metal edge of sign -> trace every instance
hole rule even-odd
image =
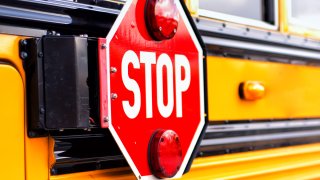
[[[204,98],[202,102],[204,106],[203,116],[204,118],[205,123],[203,128],[198,139],[188,163],[184,171],[184,173],[186,173],[190,170],[192,163],[194,159],[197,155],[198,150],[200,147],[201,142],[205,134],[207,127],[209,123],[208,118],[208,108],[207,103],[208,105],[207,90],[207,84],[202,82],[207,82],[207,75],[206,77],[207,71],[206,60],[207,56],[206,47],[204,42],[199,31],[198,30],[196,25],[192,17],[189,12],[184,0],[180,0],[180,3],[191,27],[199,43],[202,50],[203,56],[198,58],[200,59],[198,60],[202,59],[203,64],[202,65],[202,78],[201,76],[202,83],[201,87],[203,87],[204,88],[200,91],[205,94],[203,94],[203,98]]]
[[[112,26],[108,34],[107,33],[106,42],[107,46],[106,53],[107,60],[106,64],[107,72],[107,87],[110,91],[110,43],[116,32],[121,23],[129,9],[133,1],[134,0],[127,0],[116,20]],[[142,177],[130,156],[116,132],[114,128],[112,123],[111,108],[111,98],[109,94],[108,99],[108,111],[109,129],[116,142],[124,156],[126,160],[131,168],[137,179],[141,179]],[[111,91],[108,92],[111,93]]]
[[[189,170],[193,159],[196,153],[195,151],[200,143],[199,139],[204,133],[207,123],[205,116],[204,88],[204,71],[203,56],[206,55],[202,52],[206,49],[202,48],[203,42],[200,37],[196,29],[192,19],[188,16],[185,5],[181,2],[179,0],[175,0],[176,4],[184,21],[189,33],[199,52],[199,73],[200,100],[200,104],[203,104],[200,107],[200,122],[184,158],[180,169],[177,173],[173,178],[178,178],[182,176],[186,172],[185,169]],[[133,172],[138,179],[159,179],[152,175],[145,176],[141,176],[138,170],[130,156],[116,132],[112,124],[111,107],[111,99],[108,95],[108,101],[109,129],[122,152],[126,159]],[[106,38],[107,49],[106,51],[107,63],[106,61],[107,71],[107,87],[110,91],[110,47],[109,45],[117,30],[132,3],[133,0],[128,0],[122,9],[120,13],[112,27],[109,32]]]

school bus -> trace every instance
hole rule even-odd
[[[180,0],[181,5],[188,8],[189,19],[204,46],[204,86],[205,116],[208,122],[192,164],[181,179],[316,179],[320,177],[319,169],[320,165],[320,97],[320,87],[317,83],[320,76],[320,25],[318,25],[320,1],[314,0]],[[140,178],[135,176],[117,143],[108,130],[100,127],[99,101],[98,46],[98,39],[106,37],[127,0],[22,0],[20,1],[1,1],[0,7],[0,117],[3,127],[0,133],[1,146],[0,155],[1,159],[0,168],[1,179],[22,180],[20,179],[37,180],[133,179]],[[80,65],[68,60],[82,58],[86,63]],[[88,93],[85,99],[77,99],[77,93]],[[57,82],[64,82],[52,87],[47,85]],[[171,0],[161,0],[167,2]]]

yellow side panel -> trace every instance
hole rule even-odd
[[[0,171],[1,179],[21,180],[25,179],[24,150],[24,110],[24,95],[23,82],[19,73],[19,72],[9,65],[1,64],[0,67],[0,118],[1,122],[0,139],[1,144],[0,153]]]
[[[30,138],[29,139],[27,135],[25,136],[26,144],[26,179],[29,180],[47,180],[49,176],[49,160],[48,162],[49,157],[48,152],[49,152],[48,147],[48,138],[45,137],[41,138]]]
[[[19,51],[19,41],[24,37],[19,36],[7,35],[0,34],[0,57],[1,61],[9,62],[11,64],[18,70],[24,81],[24,71],[22,61],[19,56],[20,52]]]
[[[209,56],[207,60],[208,102],[209,120],[237,120],[260,119],[277,119],[300,118],[309,118],[320,117],[320,68],[308,66],[294,65],[277,63],[253,61]],[[265,85],[266,91],[265,96],[261,99],[253,101],[249,101],[241,100],[239,96],[238,89],[240,83],[249,80],[260,81]]]
[[[16,106],[4,106],[1,110],[0,116],[4,115],[3,110],[9,118],[0,118],[4,123],[8,122],[8,125],[3,125],[5,131],[0,131],[4,133],[0,137],[6,137],[9,142],[13,145],[18,145],[19,139],[7,138],[11,135],[7,132],[14,132],[18,131],[22,134],[25,141],[25,146],[14,148],[14,146],[1,146],[11,152],[21,151],[25,153],[25,158],[18,160],[13,159],[10,155],[3,153],[0,154],[10,159],[12,163],[17,164],[25,164],[25,174],[23,174],[23,178],[29,180],[41,180],[48,179],[49,175],[48,148],[48,137],[40,138],[35,138],[29,139],[26,133],[26,119],[24,116],[25,109],[24,102],[25,98],[24,93],[25,76],[22,61],[19,56],[19,41],[25,37],[9,35],[0,34],[0,58],[2,62],[6,62],[12,64],[17,70],[16,72],[19,77],[19,83],[21,83],[21,88],[20,93],[10,89],[10,90],[5,88],[13,85],[18,82],[11,80],[8,85],[0,84],[2,87],[0,91],[7,90],[11,92],[16,94],[10,96],[6,96],[2,93],[6,98],[6,101],[1,99],[0,103],[16,102],[14,100],[18,99],[21,103],[22,107]],[[18,120],[14,121],[13,117],[18,116],[18,113],[11,112],[17,110],[21,111],[22,115],[20,116]],[[14,175],[19,175],[18,171],[5,171]],[[5,79],[9,76],[1,75],[0,77]],[[6,164],[1,161],[1,165],[6,166]],[[15,179],[13,178],[0,178],[1,179]],[[21,126],[24,129],[20,129]],[[19,157],[18,153],[16,156]]]
[[[51,175],[50,180],[134,180],[136,179],[133,173],[129,167],[125,168],[121,168],[105,170],[101,170],[86,172],[69,174],[63,175],[52,176]]]
[[[314,144],[310,145],[305,145],[293,147],[280,148],[274,149],[249,152],[205,158],[199,158],[195,160],[189,173],[184,175],[183,179],[201,180],[210,179],[240,179],[251,180],[262,179],[266,180],[277,179],[285,179],[292,180],[316,178],[320,177],[319,171],[320,165],[320,144]]]

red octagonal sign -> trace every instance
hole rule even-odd
[[[106,62],[99,62],[107,68],[101,71],[99,75],[106,75],[106,80],[101,85],[101,108],[102,126],[107,127],[107,121],[110,130],[125,157],[137,178],[141,179],[158,177],[181,177],[188,163],[205,124],[204,112],[203,67],[203,53],[195,34],[179,1],[163,0],[152,1],[160,4],[152,4],[155,9],[151,9],[151,13],[160,9],[163,17],[171,17],[173,12],[177,21],[174,21],[173,26],[161,27],[161,25],[166,24],[165,20],[173,20],[169,18],[163,20],[156,14],[153,19],[145,16],[149,9],[145,9],[146,0],[130,0],[127,1],[107,37],[106,48]],[[159,33],[164,32],[165,36],[163,40],[159,34],[153,37],[152,32],[147,26],[159,20]],[[176,8],[174,12],[170,9],[173,4]],[[170,27],[174,34],[170,34]]]

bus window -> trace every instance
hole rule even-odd
[[[258,0],[254,1],[250,0],[200,0],[199,3],[199,8],[198,13],[200,17],[204,17],[217,19],[225,21],[233,22],[251,26],[260,27],[268,29],[277,30],[278,28],[278,0]]]
[[[303,27],[316,29],[320,30],[320,24],[318,23],[317,23],[320,17],[320,13],[319,8],[320,10],[320,1],[318,0],[302,0],[304,1],[298,0],[288,0],[287,3],[289,23],[295,25],[301,26]]]

